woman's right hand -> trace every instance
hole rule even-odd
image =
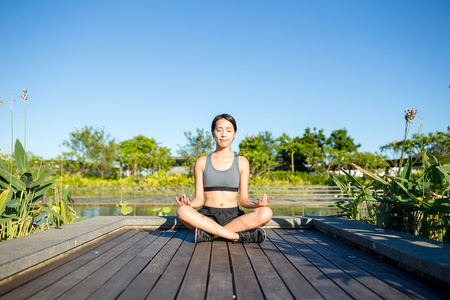
[[[179,206],[191,206],[191,202],[190,202],[189,198],[186,197],[186,195],[182,195],[182,196],[178,198],[176,197],[175,196],[176,202],[177,202]]]

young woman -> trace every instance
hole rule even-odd
[[[177,215],[183,224],[195,233],[195,242],[211,241],[215,238],[219,237],[234,241],[263,243],[266,237],[265,231],[261,227],[271,220],[272,211],[268,206],[274,197],[267,199],[267,195],[263,194],[262,198],[255,202],[248,198],[249,164],[246,158],[232,153],[231,144],[236,134],[237,128],[235,119],[226,113],[215,117],[212,123],[211,131],[216,143],[216,150],[211,154],[199,158],[195,165],[195,198],[191,201],[184,195],[175,199],[178,204]],[[237,198],[240,187],[239,203],[242,207],[253,209],[250,213],[245,214],[238,206]]]

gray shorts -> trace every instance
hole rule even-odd
[[[224,226],[229,223],[236,218],[240,216],[245,214],[245,212],[241,210],[237,207],[227,208],[218,208],[212,207],[204,206],[198,210],[199,213],[208,217],[215,221],[222,226]]]

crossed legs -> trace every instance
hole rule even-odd
[[[239,239],[239,235],[236,233],[240,232],[256,228],[256,227],[265,225],[272,217],[272,210],[268,207],[258,207],[252,210],[251,212],[236,218],[226,225],[222,226],[210,218],[199,213],[193,208],[189,206],[180,206],[177,210],[177,215],[181,222],[192,231],[195,231],[196,227],[217,237],[221,237],[229,240],[236,241]]]

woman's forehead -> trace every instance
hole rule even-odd
[[[221,119],[216,122],[216,126],[214,127],[219,128],[219,127],[222,128],[234,128],[233,124],[229,121],[225,119]]]

